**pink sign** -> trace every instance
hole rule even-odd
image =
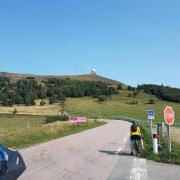
[[[87,122],[87,118],[85,117],[71,117],[69,121],[71,122],[82,123]]]

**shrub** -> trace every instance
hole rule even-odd
[[[16,108],[15,108],[13,112],[13,114],[17,114],[17,112],[18,112]]]
[[[57,116],[48,116],[45,121],[46,124],[58,121],[68,121],[69,119],[70,118],[66,115],[59,115]]]
[[[129,86],[128,85],[127,90],[131,91],[135,91],[137,89],[134,87]]]
[[[44,100],[41,100],[40,105],[42,106],[46,105],[45,104]]]
[[[148,105],[149,104],[155,104],[155,103],[153,99],[149,99]]]
[[[57,95],[52,95],[54,96],[50,97],[49,104],[53,104],[58,102],[58,98]]]
[[[139,93],[139,91],[134,91],[133,96],[136,97]]]
[[[102,95],[98,97],[98,101],[101,102],[105,101],[106,100],[106,96]]]
[[[117,90],[122,90],[122,85],[120,83],[117,88]]]
[[[138,101],[133,100],[127,103],[128,104],[133,105],[137,105],[138,103]]]

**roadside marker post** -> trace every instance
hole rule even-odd
[[[152,120],[156,119],[155,118],[155,111],[153,110],[148,110],[147,115],[148,113],[148,121],[150,129],[151,135],[152,133]]]
[[[153,144],[153,152],[156,154],[158,154],[158,139],[157,128],[152,128],[152,132]]]
[[[161,129],[162,127],[161,133],[163,134],[161,134],[164,139],[165,133],[165,123],[163,121],[161,127],[162,125]]]
[[[173,125],[175,118],[174,109],[173,111],[172,107],[167,106],[164,111],[164,118],[166,123],[168,127],[168,148],[170,153],[172,150],[172,138],[171,125]]]

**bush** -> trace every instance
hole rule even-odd
[[[117,88],[117,90],[122,90],[122,85],[120,83]]]
[[[94,98],[98,98],[98,97],[97,93],[96,95],[93,95],[90,97]]]
[[[137,89],[134,87],[129,86],[128,85],[127,90],[131,91],[135,91]]]
[[[56,116],[48,116],[45,121],[45,125],[46,124],[58,121],[68,121],[69,119],[69,117],[65,115],[60,115]]]
[[[127,103],[128,104],[133,105],[137,105],[138,103],[138,101],[135,101],[133,100]]]
[[[17,114],[17,112],[18,112],[16,108],[15,108],[13,112],[13,114]]]
[[[50,97],[49,104],[53,104],[58,102],[58,98],[57,95],[52,95],[54,96]]]
[[[115,94],[118,95],[119,93],[118,89],[117,91],[116,89]]]
[[[148,105],[149,104],[155,104],[155,103],[153,99],[149,99]]]
[[[45,104],[44,100],[41,100],[40,103],[41,106],[44,106]]]
[[[134,91],[133,96],[136,97],[139,93],[139,91]]]
[[[98,97],[98,101],[101,102],[105,101],[106,100],[106,96],[102,95]]]

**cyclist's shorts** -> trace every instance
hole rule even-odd
[[[139,140],[140,141],[142,139],[141,136],[137,135],[132,135],[131,138],[131,140]]]

